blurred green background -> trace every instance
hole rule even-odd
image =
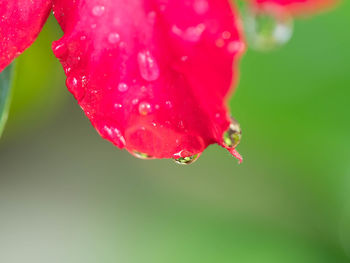
[[[8,263],[31,262],[69,263],[110,262],[181,262],[298,263],[350,262],[350,124],[349,109],[350,87],[350,2],[345,0],[337,9],[306,19],[296,20],[294,37],[287,45],[273,52],[262,54],[249,49],[241,62],[241,76],[238,89],[230,103],[233,115],[240,121],[244,134],[239,150],[246,160],[241,165],[219,146],[211,146],[194,165],[186,167],[179,166],[168,160],[141,161],[100,138],[65,87],[63,71],[50,50],[51,41],[60,38],[60,30],[51,18],[36,43],[18,59],[13,101],[8,124],[0,144],[0,262]]]

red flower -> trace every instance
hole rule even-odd
[[[181,163],[191,163],[208,145],[216,143],[226,148],[241,161],[241,158],[235,149],[241,137],[239,125],[229,117],[226,103],[237,79],[236,64],[244,48],[240,31],[240,22],[228,0],[39,0],[34,1],[22,0],[8,0],[0,2],[0,72],[4,69],[11,61],[33,42],[40,30],[52,6],[55,16],[63,30],[64,36],[53,44],[54,53],[61,62],[67,76],[66,85],[102,137],[142,158],[175,158]],[[324,4],[332,0],[253,0],[258,7],[272,3],[291,11],[314,9],[315,4]]]
[[[67,85],[94,126],[104,138],[110,141],[120,148],[125,148],[139,156],[159,158],[177,158],[194,156],[201,153],[208,145],[216,142],[224,147],[223,134],[230,126],[230,121],[225,104],[233,79],[237,78],[232,69],[243,48],[236,18],[228,2],[220,0],[162,1],[119,0],[109,1],[79,1],[59,0],[54,3],[54,13],[65,34],[53,47],[55,54],[61,61],[67,75]]]

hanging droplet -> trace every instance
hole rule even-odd
[[[264,51],[272,50],[281,46],[287,43],[291,39],[293,31],[293,22],[292,18],[285,14],[282,16],[280,12],[275,10],[267,9],[263,11],[249,10],[245,18],[245,27],[246,31],[247,39],[251,47],[257,50]]]
[[[241,140],[242,134],[241,129],[239,124],[235,119],[231,118],[231,123],[228,130],[223,134],[223,141],[225,146],[229,148],[236,148],[240,142]]]
[[[160,74],[159,66],[158,65],[155,59],[152,54],[148,51],[138,52],[138,56],[137,58],[139,66],[140,73],[142,77],[143,78],[147,81],[153,81],[158,79]]]
[[[183,165],[188,165],[193,163],[198,159],[199,155],[200,154],[194,154],[196,155],[185,157],[181,157],[173,160],[178,164]]]
[[[134,150],[134,151],[131,152],[132,155],[140,159],[146,160],[153,159],[155,158],[145,153],[142,153]]]

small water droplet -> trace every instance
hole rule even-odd
[[[128,85],[124,83],[120,83],[118,86],[118,91],[121,92],[126,92],[128,89]]]
[[[228,39],[232,38],[231,37],[231,33],[228,31],[224,31],[222,34],[222,38],[227,40]]]
[[[114,108],[117,109],[121,109],[122,108],[122,104],[118,103],[116,103],[115,105],[114,103]]]
[[[138,109],[140,114],[145,116],[149,114],[151,111],[151,105],[147,102],[141,102],[139,105]]]
[[[110,33],[108,36],[108,42],[111,44],[115,44],[119,43],[120,39],[120,35],[119,34],[114,32],[115,33]]]
[[[173,106],[172,102],[170,101],[166,101],[165,103],[167,108],[171,109]]]
[[[208,4],[207,0],[195,0],[194,2],[194,6],[193,6],[196,13],[200,15],[206,14],[209,8],[209,4]]]
[[[155,158],[153,157],[152,156],[145,153],[142,153],[135,150],[134,150],[130,153],[134,156],[140,159],[146,160],[153,159]]]
[[[200,154],[194,154],[196,155],[185,157],[181,157],[173,160],[178,164],[183,165],[188,165],[193,163],[198,159],[199,155]]]
[[[227,46],[227,48],[228,52],[232,54],[237,53],[242,53],[245,48],[245,46],[243,42],[239,41],[231,41]]]
[[[135,105],[139,102],[139,99],[136,98],[132,100],[132,104]]]
[[[71,74],[67,77],[66,84],[68,88],[69,91],[73,94],[75,98],[79,101],[83,98],[85,94],[86,78],[85,76],[80,76]]]
[[[53,45],[53,51],[56,57],[58,58],[62,58],[67,55],[68,50],[66,45],[64,44],[66,43],[60,43],[54,42]]]
[[[176,26],[177,25],[172,26],[172,32],[179,37],[186,41],[195,43],[199,41],[205,29],[206,28],[204,24],[198,24],[197,26],[193,26],[186,28],[188,29],[183,30]]]
[[[125,139],[119,129],[116,128],[111,126],[105,125],[101,131],[101,136],[111,141],[116,145],[121,148],[125,147],[126,143]]]
[[[103,15],[104,11],[105,11],[105,7],[104,6],[96,5],[98,6],[94,6],[92,10],[92,14],[95,16],[99,16]]]
[[[143,78],[148,81],[153,81],[158,79],[160,74],[159,66],[158,65],[155,59],[152,54],[148,51],[138,52],[138,57],[137,57],[140,73],[142,77]]]
[[[276,15],[279,11],[267,9],[260,12],[251,10],[247,13],[245,24],[246,22],[247,39],[250,43],[251,46],[257,50],[264,51],[272,50],[285,44],[289,41],[292,36],[293,30],[293,21],[288,15],[281,17]]]
[[[224,47],[225,43],[225,42],[222,38],[218,38],[220,39],[217,39],[215,43],[218,48],[220,48]]]
[[[241,141],[242,133],[241,129],[239,124],[235,119],[231,118],[231,123],[228,129],[223,135],[223,141],[225,146],[229,148],[236,148],[240,142]]]

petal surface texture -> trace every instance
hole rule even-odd
[[[67,76],[67,86],[101,136],[118,146],[140,155],[157,158],[170,158],[185,157],[200,153],[210,144],[216,143],[222,144],[222,135],[229,125],[230,121],[225,103],[237,77],[234,70],[236,61],[244,49],[244,44],[241,40],[239,24],[232,7],[227,0],[79,0],[73,1],[57,0],[53,7],[54,13],[64,32],[64,36],[53,44],[53,51],[60,60]]]
[[[48,16],[51,8],[51,0],[0,0],[0,72],[16,57],[34,42]]]

